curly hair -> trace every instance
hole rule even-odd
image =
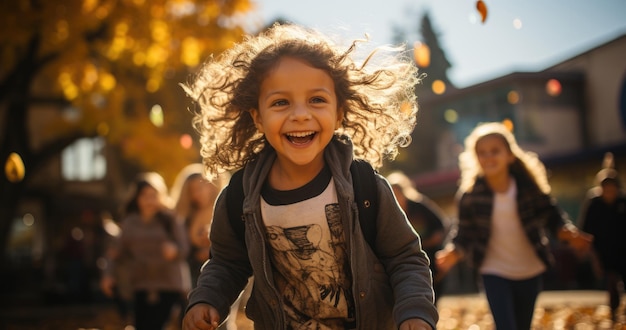
[[[354,40],[344,51],[328,37],[315,30],[291,24],[284,25],[276,24],[256,36],[248,36],[240,43],[204,64],[192,83],[183,86],[188,95],[196,101],[193,125],[200,135],[201,151],[206,176],[210,178],[222,172],[238,169],[257,157],[259,153],[267,144],[264,136],[257,131],[249,110],[257,109],[261,83],[284,56],[304,60],[312,66],[327,72],[334,82],[338,105],[344,115],[341,126],[334,134],[350,136],[354,145],[354,157],[367,160],[376,168],[381,167],[385,158],[394,159],[398,152],[398,148],[408,145],[416,122],[417,104],[415,86],[420,80],[415,66],[404,51],[404,47],[379,47],[370,52],[359,65],[352,57],[359,43],[367,40]]]
[[[529,151],[522,150],[516,141],[514,134],[503,124],[499,122],[489,122],[478,125],[465,139],[465,149],[459,156],[459,166],[461,174],[459,192],[462,193],[471,190],[477,178],[483,175],[475,150],[477,142],[481,139],[488,136],[497,136],[502,139],[510,152],[514,155],[515,159],[513,163],[509,166],[509,170],[512,175],[519,178],[526,179],[533,183],[537,189],[546,194],[551,190],[548,180],[545,167],[538,157],[537,154]]]

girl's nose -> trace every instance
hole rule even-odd
[[[307,120],[311,118],[311,114],[309,108],[304,104],[298,103],[293,106],[293,108],[291,114],[291,118],[294,120]]]

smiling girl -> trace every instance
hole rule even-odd
[[[276,25],[260,35],[246,40],[204,66],[197,78],[186,90],[200,105],[194,123],[201,134],[202,152],[207,176],[243,168],[245,242],[241,241],[228,220],[226,202],[227,186],[217,200],[211,230],[212,256],[201,272],[197,287],[190,295],[190,303],[183,324],[185,329],[214,329],[227,315],[229,306],[237,298],[250,276],[254,275],[253,290],[245,312],[257,329],[434,329],[439,316],[434,305],[429,263],[419,240],[396,201],[387,181],[380,174],[375,176],[379,210],[376,222],[375,247],[369,246],[360,229],[350,167],[355,157],[367,160],[376,168],[381,166],[384,157],[394,158],[399,146],[405,145],[414,126],[416,109],[414,86],[418,81],[416,67],[399,53],[390,53],[376,66],[369,56],[362,64],[351,59],[358,42],[343,50],[315,31],[292,25]]]
[[[497,329],[518,330],[530,329],[536,299],[542,287],[542,276],[553,260],[549,252],[546,230],[564,240],[578,243],[580,237],[589,238],[574,227],[549,194],[550,189],[544,166],[535,154],[520,149],[512,132],[501,122],[479,124],[465,140],[465,150],[459,156],[461,175],[458,223],[452,233],[452,243],[436,254],[436,265],[444,274],[463,257],[481,274],[486,295]]]

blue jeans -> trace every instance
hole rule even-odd
[[[531,326],[536,299],[542,288],[543,284],[542,275],[523,280],[511,280],[493,275],[487,275],[483,274],[482,277],[486,295],[494,320],[495,325],[497,330],[529,330]]]

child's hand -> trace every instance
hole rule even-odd
[[[178,248],[175,243],[169,242],[165,242],[162,246],[162,253],[165,260],[170,261],[174,260],[177,257],[178,253]]]
[[[203,303],[199,303],[190,308],[185,315],[183,322],[183,330],[212,330],[217,329],[219,325],[220,317],[218,312],[213,306]]]
[[[432,328],[428,323],[423,320],[418,318],[413,318],[415,319],[409,319],[405,321],[400,324],[399,330],[432,330]]]
[[[100,283],[100,288],[104,295],[110,298],[114,296],[114,292],[113,289],[115,285],[115,280],[110,276],[106,275],[101,278]]]
[[[591,248],[594,236],[579,230],[572,226],[564,226],[558,233],[558,238],[563,241],[565,241],[571,246],[578,257],[582,257],[588,254]]]
[[[452,249],[446,249],[438,251],[435,255],[436,268],[440,271],[441,276],[443,276],[459,261],[460,257],[459,253]]]

